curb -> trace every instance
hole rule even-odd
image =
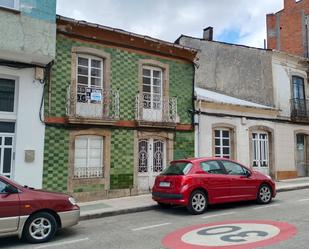
[[[296,186],[286,187],[279,189],[276,190],[276,192],[284,192],[296,190],[306,189],[309,188],[309,185],[299,185],[301,186]]]
[[[80,219],[80,221],[88,220],[92,219],[108,217],[120,215],[125,214],[135,213],[140,212],[158,209],[158,207],[155,203],[154,205],[139,207],[132,208],[119,210],[110,211],[98,213],[88,214],[81,214]],[[305,189],[309,188],[309,185],[302,185],[300,186],[294,186],[281,188],[276,191],[277,193],[281,192],[285,192],[297,190]]]
[[[91,214],[85,214],[80,216],[80,221],[85,220],[100,218],[114,216],[125,214],[135,213],[140,212],[152,210],[157,209],[157,205],[155,203],[154,205],[148,206],[138,207],[126,209],[111,211],[104,212]]]

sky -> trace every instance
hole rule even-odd
[[[174,0],[76,0],[72,1],[68,0],[57,0],[57,14],[76,19],[91,22],[140,34],[150,36],[155,38],[173,42],[182,34],[195,37],[201,38],[204,28],[211,26],[214,28],[214,40],[256,47],[263,47],[266,36],[266,14],[271,13],[275,13],[283,8],[283,0]]]

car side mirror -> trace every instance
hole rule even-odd
[[[249,178],[252,174],[248,169],[246,172],[246,176]]]
[[[18,189],[11,185],[7,185],[4,189],[3,191],[5,192],[3,193],[12,194],[18,193]]]

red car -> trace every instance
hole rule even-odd
[[[152,190],[152,197],[160,206],[179,205],[186,206],[189,211],[193,214],[200,214],[204,212],[209,204],[215,204],[231,202],[235,202],[249,200],[256,200],[260,203],[265,204],[269,203],[276,194],[275,182],[268,176],[248,168],[234,161],[222,158],[196,158],[182,160],[172,161],[170,165],[156,178],[154,186]]]
[[[0,176],[0,237],[11,235],[16,235],[32,243],[36,243],[45,242],[51,239],[54,235],[57,229],[74,225],[78,223],[80,214],[80,210],[73,198],[64,194],[48,192],[33,189],[26,186],[22,186],[14,182],[3,176]]]

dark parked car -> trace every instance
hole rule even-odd
[[[275,182],[270,177],[234,161],[222,158],[194,158],[174,161],[156,178],[154,186],[152,190],[152,197],[160,206],[177,205],[186,206],[189,211],[193,214],[202,214],[207,208],[208,204],[213,204],[251,200],[256,200],[262,204],[268,204],[276,194]]]
[[[3,176],[0,176],[0,236],[17,235],[21,238],[23,238],[32,243],[36,243],[45,242],[52,239],[57,229],[72,226],[78,223],[80,214],[80,210],[73,198],[64,194],[48,192],[27,187],[28,186],[22,186],[14,182]]]

